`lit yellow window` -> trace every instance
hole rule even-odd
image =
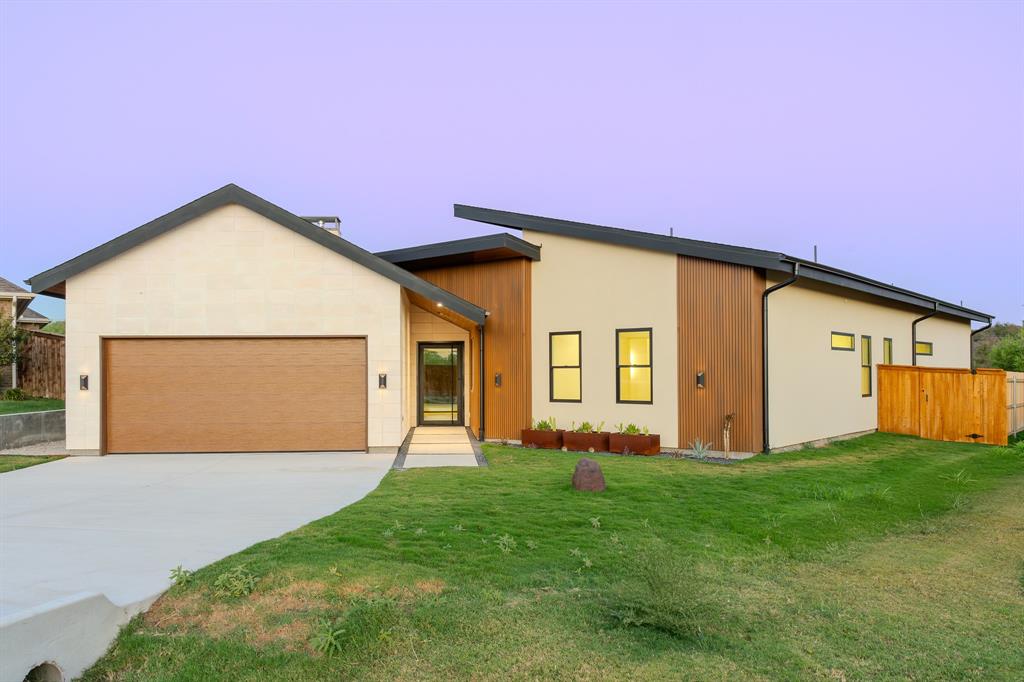
[[[933,346],[932,342],[926,342],[918,341],[915,346],[915,351],[918,356],[929,356],[933,355]]]
[[[617,402],[652,403],[652,329],[627,329],[616,331],[617,361]]]
[[[893,340],[890,338],[883,338],[883,364],[893,364]]]
[[[581,332],[554,332],[549,335],[550,369],[550,401],[581,402]]]
[[[855,338],[854,334],[839,332],[831,332],[831,350],[842,350],[853,351],[855,347]]]
[[[868,397],[872,395],[872,371],[871,364],[872,360],[871,343],[871,336],[861,335],[861,391],[862,397]]]

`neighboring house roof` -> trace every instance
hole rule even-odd
[[[455,265],[485,262],[520,257],[525,257],[535,261],[540,259],[540,247],[512,235],[502,233],[380,252],[374,254],[401,267],[414,270]]]
[[[29,292],[21,287],[2,277],[0,277],[0,295],[9,294],[28,294]]]
[[[28,307],[25,310],[19,318],[19,322],[35,324],[46,324],[50,322],[49,318]]]
[[[33,291],[64,297],[59,287],[67,279],[204,214],[226,205],[237,204],[255,212],[395,282],[404,287],[446,307],[477,324],[483,324],[486,317],[485,310],[385,260],[234,184],[229,184],[42,273],[27,280]]]
[[[992,321],[991,315],[815,262],[777,252],[656,234],[498,210],[455,204],[453,214],[457,217],[507,228],[562,235],[620,245],[659,251],[760,268],[791,274],[796,264],[800,265],[800,277],[827,283],[957,317],[984,322]]]

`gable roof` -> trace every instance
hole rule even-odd
[[[45,324],[51,321],[50,319],[34,310],[30,307],[27,307],[20,317],[18,321],[36,324]]]
[[[10,281],[0,276],[0,295],[7,294],[28,294],[28,291]]]
[[[375,253],[379,257],[404,268],[414,270],[463,264],[476,263],[520,257],[525,257],[535,261],[541,258],[539,247],[513,235],[503,233],[495,234],[405,248]]]
[[[34,276],[28,280],[33,292],[49,293],[63,297],[58,290],[50,291],[71,277],[217,208],[234,204],[240,205],[277,223],[435,302],[440,303],[477,324],[483,324],[486,317],[485,310],[380,258],[365,250],[234,184],[227,185],[48,270]]]
[[[964,319],[985,322],[993,320],[991,315],[815,262],[777,252],[657,234],[499,210],[455,204],[453,213],[457,217],[507,228],[555,234],[632,247],[665,252],[775,271],[790,274],[797,263],[800,267],[800,278],[815,280]]]

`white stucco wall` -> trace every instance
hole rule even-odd
[[[883,337],[893,338],[893,364],[911,364],[911,324],[923,311],[886,303],[837,288],[796,283],[769,296],[769,363],[770,447],[776,448],[869,430],[877,428],[877,364],[883,363]],[[970,326],[967,322],[941,317],[935,317],[918,324],[918,340],[934,342],[934,356],[918,358],[920,366],[965,367],[970,366]],[[872,396],[861,397],[860,370],[862,335],[872,336]],[[831,331],[855,334],[855,352],[831,350]],[[781,281],[779,277],[769,277],[768,286]]]
[[[221,207],[69,279],[66,292],[67,440],[69,449],[90,451],[100,448],[100,398],[103,390],[100,366],[100,337],[105,336],[167,336],[216,335],[231,336],[354,335],[367,337],[368,369],[368,447],[397,447],[402,440],[402,381],[391,381],[387,390],[377,389],[377,374],[384,371],[398,379],[402,372],[401,287],[396,283],[239,205]],[[79,374],[90,376],[90,391],[79,391]]]
[[[525,230],[522,238],[541,247],[541,260],[532,265],[532,413],[535,420],[554,416],[560,426],[568,427],[572,421],[604,422],[607,430],[617,423],[635,423],[661,435],[662,447],[678,447],[677,255],[668,254]],[[615,329],[652,327],[653,371],[653,404],[616,404]],[[581,331],[582,403],[550,402],[549,397],[549,332]]]

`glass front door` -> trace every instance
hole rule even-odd
[[[463,416],[463,375],[462,368],[463,342],[450,343],[420,343],[418,354],[418,425],[464,425]]]

